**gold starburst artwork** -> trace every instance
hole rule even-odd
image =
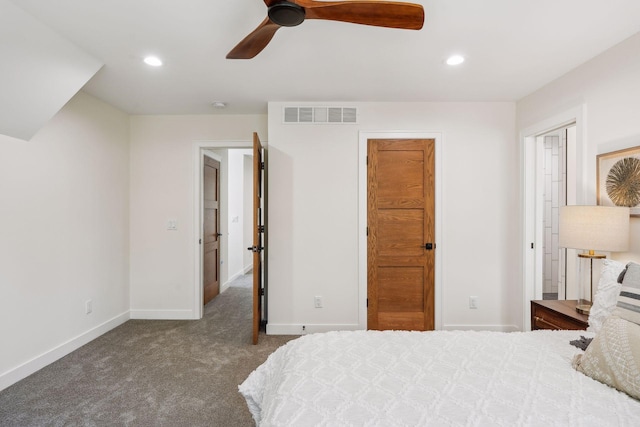
[[[606,179],[606,190],[609,197],[613,203],[617,206],[633,207],[640,204],[640,159],[631,157],[627,157],[616,162],[610,170]]]
[[[599,154],[597,157],[597,168],[596,172],[597,176],[597,204],[605,206],[616,206],[629,207],[631,216],[640,217],[640,145],[611,152]]]

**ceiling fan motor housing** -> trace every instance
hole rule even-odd
[[[268,16],[271,21],[281,26],[292,27],[301,24],[305,18],[305,9],[301,6],[287,1],[283,1],[274,4],[268,8]]]

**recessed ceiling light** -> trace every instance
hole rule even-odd
[[[154,56],[148,56],[144,58],[144,62],[148,65],[152,66],[157,67],[161,66],[163,64],[161,60],[158,57]]]
[[[212,106],[217,109],[222,109],[226,108],[226,104],[223,102],[218,101],[214,101],[213,103],[212,101]]]
[[[459,55],[451,55],[446,61],[447,64],[453,66],[462,64],[464,61],[465,60],[463,56]]]

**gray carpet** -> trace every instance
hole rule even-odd
[[[246,276],[206,305],[204,319],[197,321],[153,321],[131,320],[27,378],[0,392],[0,426],[11,426],[253,426],[253,421],[236,387],[278,347],[294,337],[260,335],[260,343],[256,346],[251,345],[251,292]]]

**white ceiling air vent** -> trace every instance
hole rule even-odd
[[[357,108],[349,107],[285,107],[283,116],[285,124],[353,124],[357,123]]]

